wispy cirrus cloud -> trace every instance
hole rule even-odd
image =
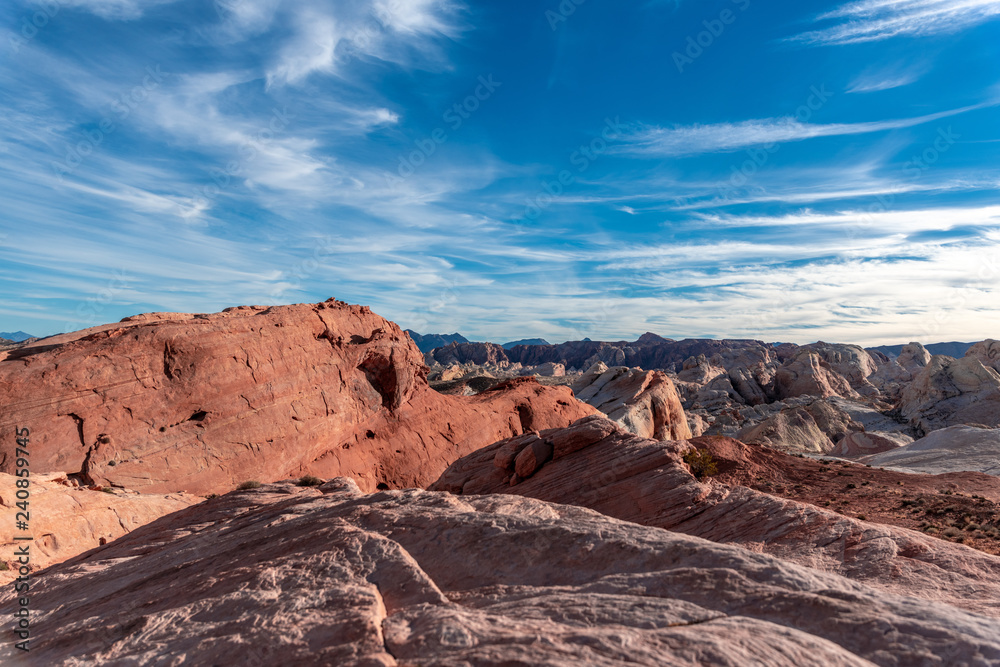
[[[1000,4],[994,0],[863,0],[849,3],[817,17],[817,21],[834,21],[835,25],[799,34],[789,40],[814,45],[836,45],[876,41],[899,36],[920,37],[943,33],[951,33],[974,26],[1000,16]]]
[[[863,72],[852,81],[846,93],[864,93],[884,91],[910,85],[918,81],[930,68],[930,62],[921,62],[916,64],[896,64],[891,66],[874,69],[869,69]]]
[[[617,152],[650,157],[678,157],[731,152],[753,146],[801,141],[816,138],[865,134],[912,127],[998,104],[998,102],[989,102],[916,117],[872,122],[819,124],[804,123],[792,117],[749,120],[733,123],[665,127],[639,126],[624,136],[622,145],[616,148]]]

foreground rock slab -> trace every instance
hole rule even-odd
[[[860,520],[820,507],[779,497],[750,488],[719,483],[710,479],[699,483],[682,457],[698,448],[706,448],[704,441],[656,442],[627,434],[606,420],[590,416],[569,428],[540,432],[536,438],[552,446],[553,456],[526,475],[517,469],[511,470],[504,453],[531,445],[522,439],[496,443],[455,462],[431,488],[458,494],[510,494],[587,507],[616,518],[667,529],[776,556],[820,572],[836,573],[892,593],[916,596],[1000,617],[1000,558],[910,530]],[[747,447],[741,443],[719,437],[734,447]]]
[[[318,665],[733,665],[818,666],[1000,664],[1000,622],[939,603],[890,595],[836,575],[818,572],[765,555],[655,528],[615,520],[589,510],[513,496],[464,497],[414,490],[363,495],[352,481],[340,478],[314,490],[279,484],[221,497],[156,521],[100,549],[40,573],[32,592],[39,638],[21,662],[34,665],[273,664]],[[12,648],[5,642],[0,658],[9,663]]]

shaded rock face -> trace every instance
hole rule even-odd
[[[920,597],[1000,617],[1000,558],[912,531],[847,518],[835,512],[773,496],[751,489],[695,480],[682,456],[699,446],[705,438],[688,442],[655,442],[617,431],[612,423],[600,431],[600,421],[590,417],[566,429],[539,432],[539,439],[563,443],[564,456],[554,456],[525,479],[514,479],[508,470],[497,465],[496,457],[508,443],[498,443],[458,460],[431,488],[463,495],[505,493],[591,508],[605,515],[724,543],[730,543],[787,560],[819,572],[836,573],[891,593]],[[747,447],[737,441],[722,439],[735,448]]]
[[[899,444],[882,436],[860,432],[856,432],[848,435],[839,441],[829,453],[835,456],[855,458],[893,450],[897,448]]]
[[[925,437],[903,447],[893,448],[863,460],[868,464],[916,472],[935,474],[950,472],[973,471],[1000,476],[1000,429],[958,425],[934,431]]]
[[[820,453],[830,452],[834,447],[834,443],[820,428],[812,414],[803,406],[782,411],[759,424],[745,429],[739,432],[737,439],[745,442],[765,445],[779,449]]]
[[[691,437],[691,432],[676,388],[670,378],[658,371],[645,371],[623,367],[609,368],[601,362],[593,366],[572,385],[576,397],[594,407],[629,431],[643,437],[658,439],[677,439]]]
[[[776,392],[779,399],[807,395],[824,398],[832,396],[853,397],[858,396],[846,378],[837,373],[831,364],[823,359],[815,349],[803,348],[793,361],[787,362],[776,371]]]
[[[513,496],[460,497],[416,490],[362,495],[350,480],[336,480],[314,491],[279,484],[219,498],[160,520],[94,552],[45,571],[32,591],[36,626],[61,628],[32,648],[34,664],[175,664],[194,659],[200,664],[275,665],[664,665],[912,665],[940,655],[953,664],[990,664],[1000,659],[1000,623],[938,602],[898,597],[847,579],[741,549],[651,527],[622,522],[588,510]],[[0,602],[9,606],[12,593],[4,589]],[[5,641],[1,658],[8,659],[13,648]]]
[[[426,485],[457,457],[500,439],[533,429],[564,425],[594,410],[574,400],[568,388],[544,388],[530,380],[506,385],[474,397],[441,396],[428,387],[421,355],[406,333],[366,308],[331,302],[279,307],[239,307],[215,315],[145,314],[122,322],[49,339],[0,354],[0,430],[31,428],[33,471],[71,471],[86,482],[154,492],[220,493],[248,480],[267,481],[306,474],[351,476],[370,491],[381,483],[391,486]],[[13,472],[12,439],[0,444],[0,472]]]
[[[163,495],[128,493],[120,490],[109,493],[76,486],[62,473],[32,474],[30,478],[30,523],[33,540],[31,544],[31,564],[36,569],[60,562],[115,539],[160,517],[202,502],[203,498],[183,493]],[[12,582],[18,575],[14,554],[17,547],[24,544],[14,539],[26,533],[16,530],[13,512],[17,511],[16,481],[22,478],[0,473],[0,504],[6,513],[10,511],[10,520],[0,523],[0,561],[8,564],[8,569],[0,571],[0,583]]]
[[[903,347],[896,360],[899,365],[911,374],[917,372],[926,366],[930,361],[932,355],[923,345],[917,342],[911,342]]]
[[[972,353],[961,360],[943,356],[934,356],[923,370],[918,373],[910,384],[902,393],[898,408],[902,417],[926,433],[949,426],[961,424],[981,424],[993,427],[1000,426],[1000,373],[984,364],[978,356]]]

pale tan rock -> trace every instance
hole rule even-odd
[[[904,346],[896,361],[899,365],[911,374],[918,372],[923,368],[927,366],[930,361],[932,355],[923,345],[918,342],[912,342]]]
[[[951,472],[973,471],[1000,476],[1000,429],[961,425],[957,425],[934,431],[925,437],[902,447],[893,447],[863,460],[871,465],[927,474],[939,474]]]
[[[761,444],[787,451],[798,452],[827,453],[834,449],[834,443],[818,424],[809,409],[805,407],[796,407],[784,410],[755,425],[745,428],[737,434],[736,439],[749,443]]]
[[[5,584],[17,577],[18,566],[14,557],[15,550],[26,543],[14,538],[30,536],[31,568],[35,571],[67,559],[111,541],[153,520],[204,501],[202,497],[185,494],[139,494],[116,489],[109,493],[74,485],[64,473],[33,474],[28,477],[28,530],[19,530],[16,523],[18,511],[17,481],[25,479],[0,472],[0,562],[7,563],[8,569],[0,570],[0,582]]]
[[[832,396],[854,397],[858,396],[846,378],[838,374],[815,350],[804,348],[798,352],[794,359],[777,369],[775,379],[777,398],[787,398],[808,395],[822,398]]]
[[[1000,341],[989,339],[984,341],[976,343],[966,352],[966,357],[973,357],[979,360],[985,366],[1000,372]]]
[[[903,391],[898,407],[901,415],[926,433],[948,426],[971,423],[995,427],[1000,425],[1000,373],[984,364],[976,355],[970,355],[958,360],[942,355],[935,355],[924,369],[918,373],[908,387]]]
[[[619,521],[589,510],[514,496],[459,497],[417,490],[361,495],[352,481],[340,480],[309,491],[280,484],[229,495],[160,520],[98,550],[45,571],[32,589],[35,628],[56,628],[33,643],[30,659],[36,665],[218,664],[223,665],[549,665],[555,667],[590,665],[696,665],[843,666],[925,664],[945,656],[953,664],[990,664],[1000,660],[1000,622],[938,602],[900,597],[841,577],[738,548],[656,528]],[[0,661],[10,662],[14,648],[6,641],[0,647]],[[0,592],[0,605],[10,609],[12,591]]]
[[[573,385],[576,398],[589,404],[630,431],[639,435],[659,439],[673,439],[690,437],[690,432],[678,392],[669,377],[664,372],[618,367],[610,368],[599,375],[594,372],[600,367],[593,367]]]

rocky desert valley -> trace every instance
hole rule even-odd
[[[1,0],[0,5],[0,667],[1000,667],[1000,0]]]
[[[519,345],[455,342],[421,352],[411,335],[367,308],[332,300],[315,304],[234,307],[215,314],[151,313],[55,337],[4,343],[0,356],[0,480],[3,605],[7,618],[29,597],[30,652],[5,642],[3,664],[60,665],[998,665],[1000,655],[1000,342],[991,339],[948,349],[962,356],[934,354],[917,342],[884,351],[845,344],[771,344],[753,340],[670,340],[649,332],[635,341]],[[14,521],[23,488],[30,488],[30,542]]]

